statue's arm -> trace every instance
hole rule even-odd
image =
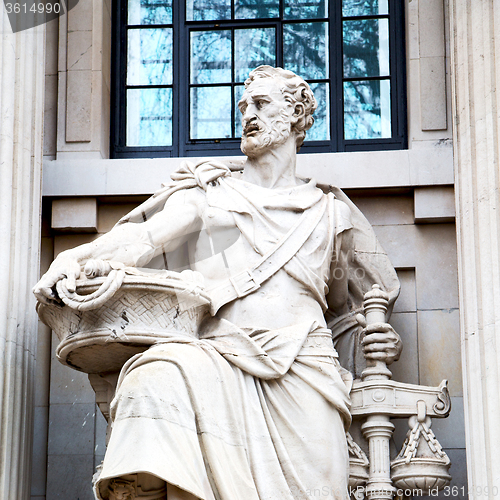
[[[194,232],[201,228],[202,222],[200,215],[201,206],[204,201],[203,195],[196,189],[179,191],[170,197],[163,210],[156,214],[149,220],[143,223],[127,223],[114,227],[111,231],[91,242],[60,253],[51,265],[48,271],[40,280],[33,290],[39,301],[47,303],[52,301],[56,298],[52,289],[56,282],[63,278],[68,277],[68,290],[74,291],[75,281],[79,276],[82,268],[89,259],[97,259],[120,262],[127,266],[138,267],[144,266],[153,258],[161,252],[173,250],[182,244]]]
[[[343,336],[350,336],[354,338],[338,338],[336,347],[347,366],[354,367],[357,348],[361,347],[363,355],[366,359],[385,361],[388,365],[399,359],[402,349],[401,338],[389,323],[378,323],[366,326],[361,316],[356,327],[351,326],[347,327]],[[337,235],[338,243],[333,255],[330,271],[329,291],[327,297],[329,313],[336,318],[347,315],[351,312],[349,306],[349,260],[354,249],[352,230],[348,229]],[[358,341],[360,346],[355,346]]]
[[[347,229],[337,235],[337,243],[333,253],[330,269],[329,291],[327,295],[327,302],[330,310],[337,317],[348,313],[348,280],[349,276],[348,267],[348,262],[349,254],[352,250],[353,246],[352,229]]]

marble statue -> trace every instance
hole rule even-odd
[[[111,432],[104,462],[94,485],[98,500],[131,500],[137,498],[179,500],[301,500],[309,498],[348,500],[348,460],[346,432],[350,424],[351,373],[360,373],[359,352],[368,359],[392,363],[401,353],[400,337],[385,320],[364,327],[360,318],[363,296],[376,282],[388,295],[389,311],[400,289],[397,277],[366,219],[338,188],[318,187],[315,181],[298,178],[295,172],[297,154],[312,123],[317,103],[306,81],[289,71],[262,65],[250,73],[240,105],[243,129],[241,148],[247,158],[241,170],[219,161],[185,162],[169,184],[123,219],[109,233],[88,244],[60,253],[34,290],[39,301],[48,305],[60,301],[54,286],[65,277],[68,291],[73,292],[84,267],[94,260],[108,263],[108,268],[142,268],[187,247],[188,268],[201,274],[211,304],[195,338],[181,335],[166,337],[123,365],[111,408]],[[207,233],[238,234],[220,251],[207,252]],[[340,366],[337,350],[345,355],[348,371]]]

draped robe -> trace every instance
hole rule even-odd
[[[95,489],[99,499],[110,478],[141,472],[152,474],[204,500],[299,500],[317,498],[347,500],[348,461],[345,431],[349,425],[349,382],[338,361],[330,331],[307,317],[293,325],[273,330],[241,327],[216,316],[203,323],[198,339],[172,336],[131,359],[122,369],[111,409],[112,427],[105,458]],[[191,168],[192,175],[180,173],[174,184],[155,197],[165,199],[178,189],[203,186],[209,205],[232,212],[239,229],[258,255],[265,254],[304,211],[324,202],[325,210],[318,225],[296,255],[284,266],[284,270],[326,310],[330,263],[338,248],[342,232],[351,228],[350,211],[346,204],[320,191],[313,181],[296,188],[269,190],[231,179],[226,172],[213,175],[213,166],[205,171],[205,181],[199,178],[201,169]],[[135,222],[158,210],[157,201],[146,203],[121,222]],[[279,217],[284,210],[287,217]]]

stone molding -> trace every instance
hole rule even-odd
[[[453,185],[453,161],[452,148],[448,144],[437,147],[432,146],[413,148],[409,150],[344,153],[307,154],[298,155],[297,162],[298,175],[315,178],[320,184],[332,184],[342,188],[371,188],[440,185]],[[92,196],[150,194],[157,190],[162,183],[169,181],[170,174],[179,168],[180,163],[186,158],[130,159],[118,159],[112,160],[92,158],[69,159],[44,160],[43,196]],[[243,161],[243,157],[222,157],[221,161],[234,163]],[[196,163],[196,157],[189,160]]]

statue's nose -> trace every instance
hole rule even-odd
[[[243,122],[245,123],[249,123],[253,120],[256,120],[256,111],[257,109],[254,104],[249,104],[246,108],[244,113],[243,114]]]
[[[256,118],[255,114],[247,114],[247,112],[244,113],[242,121],[243,127],[244,129],[257,120],[257,116]]]

